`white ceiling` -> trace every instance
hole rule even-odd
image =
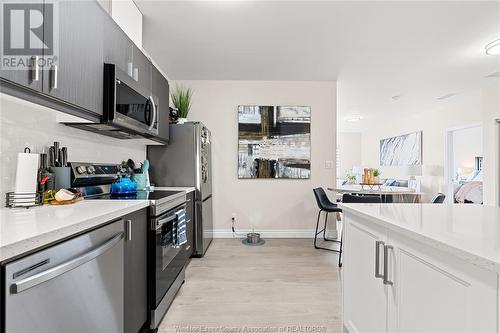
[[[336,80],[339,85],[338,105],[339,119],[351,114],[361,114],[365,118],[358,123],[342,123],[342,130],[358,130],[369,124],[370,118],[397,112],[419,112],[438,103],[436,97],[477,88],[495,79],[484,77],[500,70],[500,56],[485,56],[484,46],[489,42],[500,37],[500,2],[459,1],[455,2],[415,1],[372,1],[366,2],[348,1],[155,1],[135,0],[144,17],[143,46],[171,79],[230,80]],[[397,102],[392,99],[396,94],[401,96]]]

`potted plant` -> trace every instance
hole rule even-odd
[[[379,184],[380,182],[379,175],[380,177],[380,170],[376,168],[374,168],[373,171],[374,182],[375,184]]]
[[[347,171],[346,176],[347,184],[350,185],[352,185],[356,183],[356,175],[351,174],[348,172]]]
[[[193,93],[192,89],[188,87],[180,86],[176,85],[174,89],[171,93],[172,102],[177,110],[178,112],[178,123],[181,124],[185,123],[187,121],[187,117],[191,107],[191,100]]]

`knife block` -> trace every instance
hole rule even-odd
[[[51,167],[50,169],[53,174],[54,174],[55,182],[55,190],[57,191],[60,189],[67,189],[71,187],[71,168],[69,167]]]

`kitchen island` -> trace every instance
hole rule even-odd
[[[498,332],[498,275],[500,271],[500,208],[476,205],[390,204],[341,204],[344,214],[344,321],[344,328],[350,332],[397,332],[418,331],[423,332],[464,331]]]

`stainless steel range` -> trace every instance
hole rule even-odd
[[[182,191],[138,191],[136,195],[120,196],[111,195],[111,185],[117,178],[118,166],[110,164],[86,163],[71,162],[70,166],[72,170],[72,186],[79,189],[87,200],[150,200],[148,242],[148,285],[149,325],[151,329],[156,329],[168,309],[185,278],[185,267],[187,259],[183,252],[188,244],[182,237],[182,230],[186,224],[186,193]]]

